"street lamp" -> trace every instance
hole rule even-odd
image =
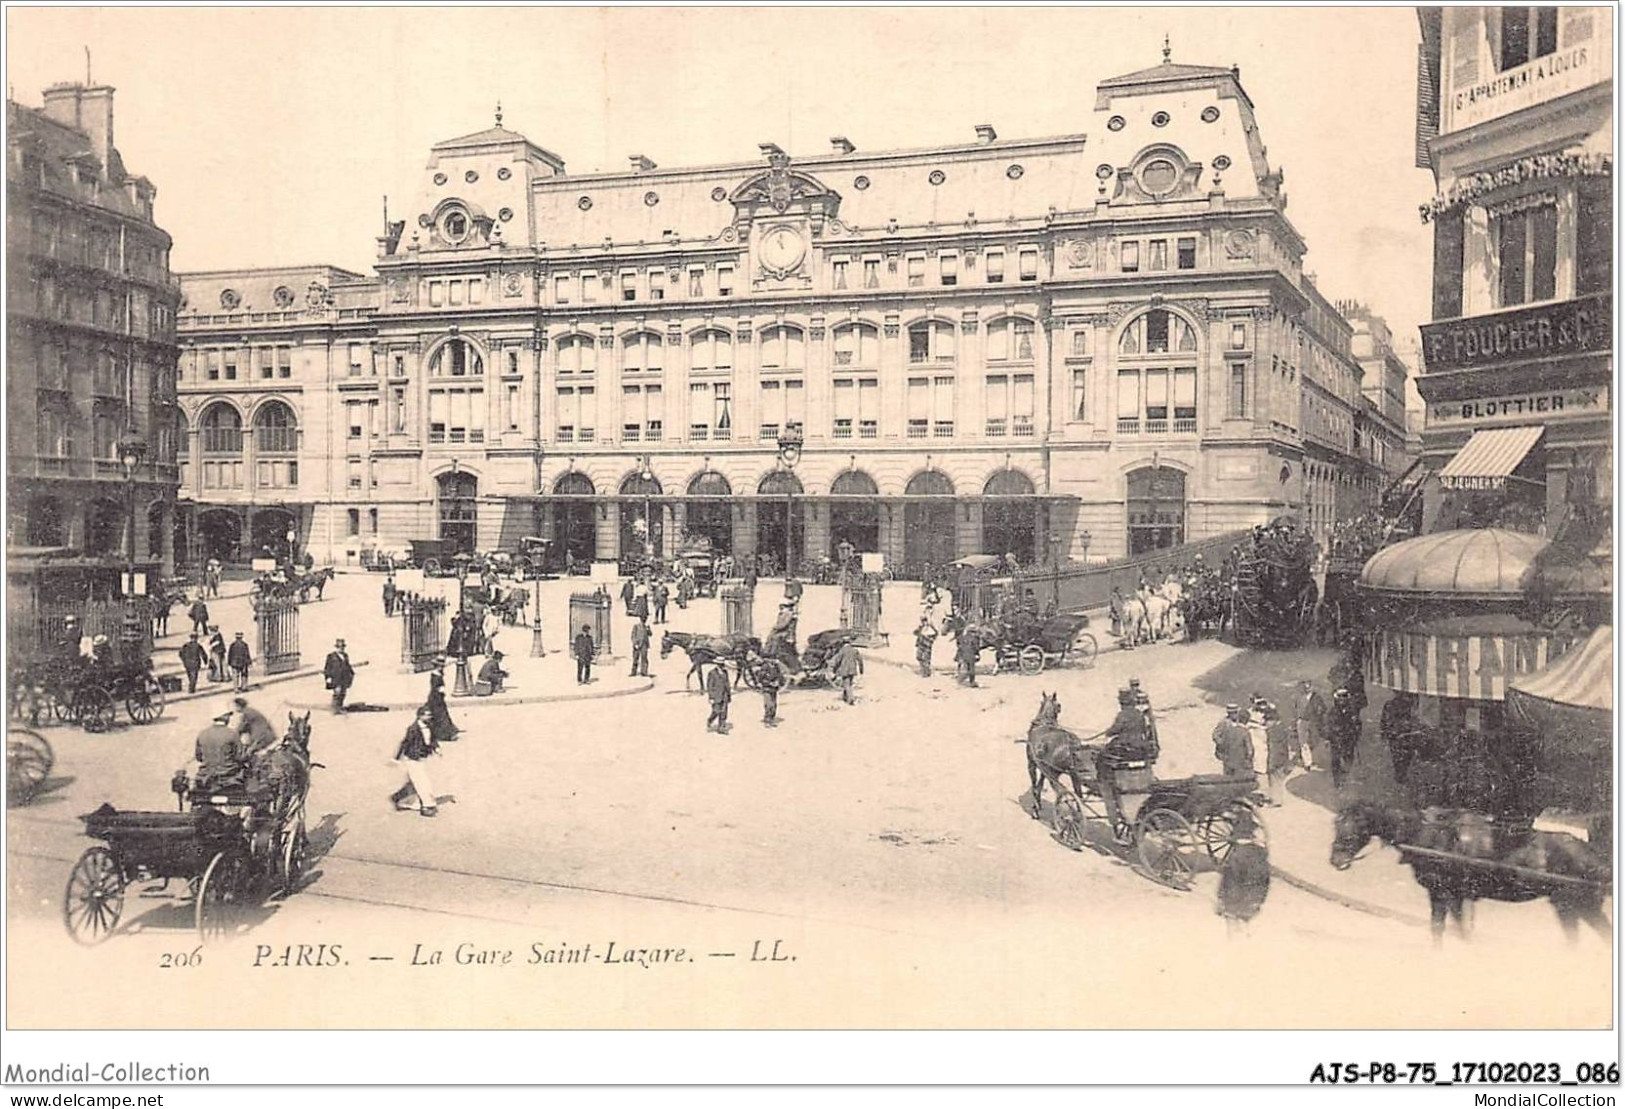
[[[468,696],[473,692],[468,665],[468,631],[464,605],[466,580],[469,570],[469,556],[461,551],[454,558],[455,572],[459,586],[456,624],[458,631],[453,696]]]
[[[118,444],[119,456],[125,471],[127,492],[127,535],[126,558],[129,577],[124,591],[127,596],[134,594],[135,552],[135,478],[137,470],[147,451],[147,444],[132,428]]]
[[[784,541],[784,569],[786,580],[792,575],[792,556],[795,484],[793,471],[800,458],[804,442],[802,427],[791,425],[783,429],[778,438],[778,453],[781,461],[790,472],[792,480],[787,483],[787,505]]]
[[[653,563],[655,556],[655,535],[653,527],[651,486],[653,482],[653,477],[649,455],[644,455],[641,460],[640,479],[643,491],[645,512],[644,517],[645,537],[644,542],[646,561]]]

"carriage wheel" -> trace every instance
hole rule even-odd
[[[92,685],[82,687],[74,692],[72,703],[72,714],[76,722],[88,732],[97,733],[105,732],[113,726],[116,718],[116,710],[111,696],[105,688]]]
[[[295,823],[292,831],[284,836],[281,864],[281,883],[280,892],[285,897],[296,892],[303,877],[308,862],[309,844],[302,816]]]
[[[1022,673],[1031,676],[1038,675],[1043,671],[1046,661],[1042,647],[1035,644],[1030,644],[1021,648],[1017,656],[1017,661]]]
[[[1189,822],[1179,812],[1159,808],[1141,816],[1134,832],[1139,857],[1148,874],[1158,882],[1176,889],[1187,890],[1191,887],[1193,869],[1191,856],[1197,848],[1198,839]]]
[[[221,851],[215,854],[204,873],[198,888],[195,905],[195,922],[201,941],[208,943],[228,938],[239,929],[248,881],[247,868],[242,858],[234,852]]]
[[[1058,839],[1063,845],[1075,851],[1081,850],[1085,843],[1084,834],[1085,816],[1082,805],[1076,796],[1069,793],[1062,795],[1053,807],[1055,832]]]
[[[109,937],[116,928],[121,915],[126,882],[110,850],[101,845],[86,850],[72,868],[64,894],[63,916],[66,929],[75,942],[88,946],[100,943]]]
[[[7,735],[7,759],[6,784],[8,804],[23,804],[30,800],[49,776],[54,764],[54,754],[47,740],[36,732],[18,728]]]
[[[165,696],[161,686],[152,676],[146,676],[139,687],[132,689],[125,701],[126,711],[133,722],[142,725],[151,724],[162,715],[165,703]]]
[[[1093,666],[1098,653],[1098,644],[1094,636],[1086,632],[1081,634],[1072,646],[1072,655],[1080,661],[1085,666]]]
[[[76,722],[71,696],[55,689],[45,688],[40,692],[46,707],[42,711],[42,723],[46,718],[47,712],[58,723],[72,723]]]

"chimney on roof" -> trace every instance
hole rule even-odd
[[[86,86],[71,82],[51,86],[44,93],[44,109],[47,117],[58,123],[85,133],[91,139],[91,150],[100,162],[104,173],[108,173],[113,163],[114,139],[114,89],[109,86]]]
[[[629,158],[632,173],[637,174],[650,171],[656,169],[656,163],[643,154],[632,154]]]
[[[975,126],[976,133],[980,141],[985,144],[989,144],[995,142],[997,138],[996,132],[993,126],[989,124],[980,124]]]
[[[782,156],[784,152],[778,144],[771,142],[759,143],[759,149],[763,156],[770,159],[776,156]]]
[[[844,156],[852,154],[856,149],[854,144],[847,138],[843,136],[835,136],[830,139],[831,146],[836,154]]]

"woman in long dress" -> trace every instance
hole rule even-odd
[[[445,690],[445,680],[443,670],[437,670],[430,673],[430,690],[425,706],[429,710],[431,739],[437,743],[456,741],[461,731],[454,723],[450,715]]]

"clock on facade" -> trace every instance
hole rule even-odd
[[[765,267],[770,271],[782,276],[798,269],[805,255],[806,247],[802,236],[796,229],[786,226],[780,226],[768,232],[761,242],[760,257]]]

